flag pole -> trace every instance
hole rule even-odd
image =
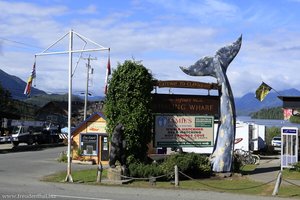
[[[280,97],[281,95],[278,91],[273,88],[271,89],[275,91],[273,92],[276,92]]]
[[[108,85],[108,78],[111,73],[110,58],[110,48],[108,48],[108,59],[106,73],[105,81],[104,94],[107,95]]]
[[[99,47],[97,48],[91,49],[73,50],[73,36],[74,34],[78,36],[77,32],[76,34],[72,29],[70,31],[53,44],[46,49],[40,53],[35,54],[35,58],[37,56],[53,55],[60,54],[64,54],[68,53],[69,67],[69,73],[68,78],[69,82],[68,99],[68,139],[67,158],[68,156],[67,162],[68,160],[67,169],[67,175],[65,181],[68,182],[73,182],[73,179],[71,175],[71,123],[71,117],[72,111],[71,107],[72,101],[72,75],[73,77],[72,70],[72,59],[73,53],[78,53],[96,51],[110,50],[110,48],[106,48],[88,39],[89,43],[90,42]],[[69,46],[68,51],[48,52],[49,48],[50,49],[63,39],[63,38],[67,36],[69,33]],[[79,37],[82,39],[87,39],[81,35]]]
[[[261,82],[267,85],[272,89],[270,90],[274,90],[274,92],[275,92],[279,95],[281,95],[279,92],[272,87],[271,87],[267,84],[265,82]]]
[[[35,70],[35,76],[34,83],[34,87],[36,87],[36,69]],[[34,67],[36,68],[36,54],[34,57]]]
[[[71,126],[71,121],[72,105],[71,107],[72,99],[72,59],[73,41],[73,30],[70,30],[69,35],[69,81],[68,100],[68,141],[67,158],[68,162],[67,169],[67,175],[65,181],[68,182],[73,182],[73,179],[71,173]]]

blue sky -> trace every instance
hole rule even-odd
[[[242,34],[243,40],[241,50],[229,67],[227,73],[234,95],[238,97],[250,92],[254,92],[263,80],[277,91],[292,88],[300,89],[299,69],[300,65],[300,31],[299,20],[300,0],[253,0],[249,1],[231,0],[111,0],[81,0],[5,1],[0,1],[0,68],[9,74],[17,76],[26,81],[30,73],[34,59],[34,55],[41,52],[56,41],[71,29],[82,35],[103,46],[111,48],[111,58],[112,68],[116,68],[118,63],[122,63],[126,60],[134,59],[143,63],[152,73],[157,80],[192,80],[204,82],[216,82],[215,78],[205,77],[192,77],[183,73],[178,66],[188,66],[194,63],[203,56],[213,56],[218,49],[233,42]],[[68,55],[54,55],[37,57],[37,72],[36,87],[50,93],[59,92],[68,92]],[[104,52],[83,53],[82,58],[90,56],[98,58],[90,63],[94,69],[89,89],[94,95],[103,95],[106,63],[108,53]],[[77,93],[85,90],[86,70],[86,60],[80,59],[80,54],[74,54],[74,66],[78,63],[73,78],[73,92]],[[67,37],[52,49],[55,50],[65,50],[69,47]],[[82,48],[83,43],[77,37],[74,41],[74,48]],[[191,92],[197,94],[202,92],[197,90],[181,90],[173,92]]]

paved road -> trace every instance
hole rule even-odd
[[[267,156],[260,160],[260,163],[252,173],[249,177],[251,179],[257,181],[264,182],[262,183],[272,182],[275,184],[276,181],[279,173],[281,169],[281,164],[280,155],[276,155],[278,156]],[[300,186],[300,180],[295,180],[287,179],[286,177],[282,176],[283,181],[282,179],[281,185],[295,185]]]
[[[4,153],[0,153],[0,199],[68,199],[72,200],[76,199],[99,200],[140,200],[138,199],[149,200],[159,199],[168,200],[208,200],[230,200],[234,199],[245,200],[272,200],[280,198],[228,194],[216,192],[202,191],[193,191],[174,189],[150,189],[109,186],[93,186],[80,184],[60,183],[51,183],[38,181],[39,179],[45,175],[53,173],[57,171],[66,170],[66,163],[58,163],[56,160],[58,154],[66,149],[66,147],[53,147],[51,148],[42,148],[31,151],[12,152]],[[87,168],[92,166],[85,166],[72,164],[72,169]]]

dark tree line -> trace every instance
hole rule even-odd
[[[300,116],[298,115],[294,116],[291,116],[290,118],[290,122],[295,123],[296,123],[300,124]]]
[[[16,100],[11,97],[11,93],[9,91],[2,87],[1,83],[0,86],[0,126],[2,129],[1,125],[5,118],[8,119],[13,119],[20,120],[18,119],[34,120],[35,106],[29,104],[22,101]]]
[[[2,123],[3,118],[20,118],[19,112],[17,108],[16,109],[16,104],[12,98],[10,92],[2,87],[1,83],[0,86],[0,118]]]
[[[284,119],[282,107],[277,107],[273,108],[269,108],[261,109],[261,110],[257,112],[251,113],[251,117],[255,119],[277,119],[279,120]]]

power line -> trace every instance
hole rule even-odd
[[[0,38],[2,41],[7,41],[13,43],[19,44],[24,46],[31,47],[37,49],[43,49],[40,47],[29,44],[17,41],[8,39],[1,37]]]

